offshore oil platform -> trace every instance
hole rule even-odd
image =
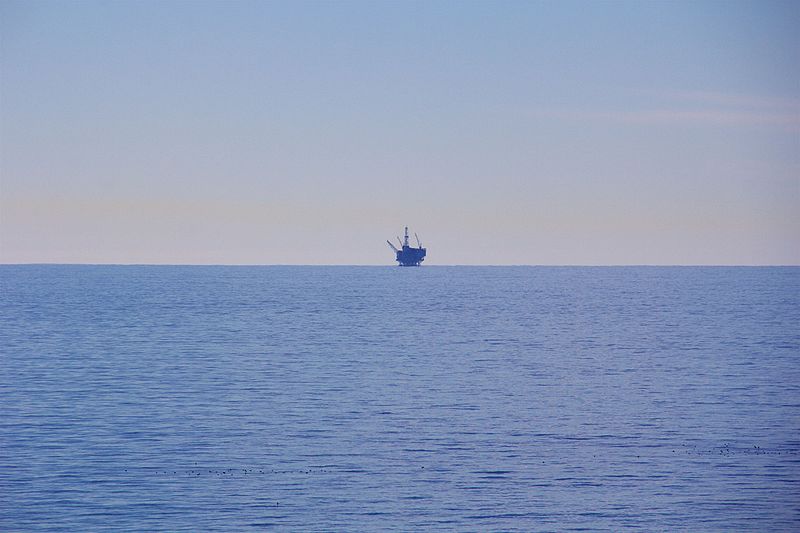
[[[409,240],[408,227],[405,227],[404,241],[401,241],[398,235],[397,239],[402,249],[399,249],[392,244],[389,240],[386,241],[396,254],[396,260],[399,264],[399,266],[420,266],[426,255],[426,249],[422,245],[416,233],[414,234],[418,245],[418,247],[416,248],[409,246]]]

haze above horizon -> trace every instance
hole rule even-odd
[[[385,244],[408,225],[429,248],[425,264],[557,265],[800,264],[800,2],[130,2],[6,2],[0,6],[0,263],[297,264],[394,264],[394,254]]]

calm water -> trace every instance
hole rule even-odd
[[[0,530],[232,530],[272,528],[282,530],[564,530],[580,528],[713,531],[800,530],[800,268],[761,268],[245,267],[0,266]]]

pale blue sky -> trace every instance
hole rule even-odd
[[[393,254],[384,242],[410,225],[430,248],[426,264],[800,264],[800,2],[122,2],[0,2],[0,262],[393,264]]]

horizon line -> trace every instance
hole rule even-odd
[[[297,263],[144,263],[78,263],[40,262],[10,263],[0,262],[0,267],[5,266],[132,266],[159,267],[172,266],[195,267],[385,267],[396,268],[401,266],[388,264],[311,264]],[[552,263],[531,264],[527,263],[511,264],[464,264],[455,263],[451,264],[421,265],[415,268],[428,267],[494,267],[498,268],[511,267],[579,267],[593,268],[652,267],[730,267],[734,268],[739,267],[755,268],[768,267],[800,267],[800,264],[758,264],[682,263],[657,264],[653,263],[614,263],[600,264],[578,263]]]

